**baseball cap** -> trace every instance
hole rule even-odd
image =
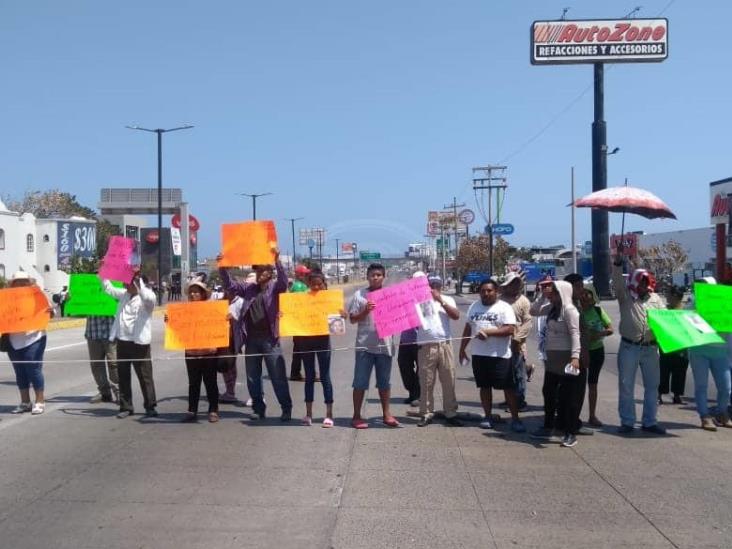
[[[442,279],[439,275],[435,274],[430,274],[427,278],[428,284],[431,286],[436,285],[440,285],[440,287],[443,283]]]
[[[295,269],[295,273],[305,275],[310,274],[311,270],[307,267],[306,266],[301,264],[302,265],[298,265]]]

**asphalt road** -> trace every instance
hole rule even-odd
[[[692,406],[662,406],[659,419],[670,428],[670,436],[621,438],[615,434],[617,397],[614,355],[610,353],[600,384],[600,416],[608,425],[570,450],[509,433],[506,423],[486,432],[473,425],[451,429],[438,422],[422,430],[409,415],[395,362],[392,374],[394,411],[404,426],[394,430],[379,424],[380,409],[374,390],[368,393],[365,413],[371,428],[358,432],[350,428],[353,350],[333,352],[336,428],[323,430],[318,424],[324,413],[321,388],[316,385],[315,424],[306,428],[298,423],[304,411],[302,382],[289,384],[295,405],[293,422],[282,424],[269,382],[264,383],[271,416],[263,422],[250,420],[250,410],[239,405],[223,405],[220,423],[180,424],[187,402],[187,380],[181,355],[162,350],[162,319],[154,319],[154,367],[161,417],[117,419],[114,404],[89,405],[88,397],[95,393],[81,328],[50,332],[45,368],[48,408],[44,416],[10,416],[18,398],[10,364],[0,364],[0,548],[155,548],[312,547],[316,548],[517,547],[730,547],[732,432],[701,432]],[[461,412],[481,412],[469,369],[459,369],[458,396]],[[529,387],[530,410],[525,418],[530,430],[541,423],[541,369]],[[346,336],[333,339],[334,348],[352,347],[355,333],[351,326]],[[140,410],[141,398],[133,376],[134,398]],[[470,299],[458,298],[463,313]],[[454,335],[462,331],[462,320],[454,325]],[[246,398],[246,387],[239,386],[239,397]],[[284,340],[285,354],[290,355],[290,341]]]

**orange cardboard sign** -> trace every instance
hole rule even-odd
[[[277,238],[275,226],[273,221],[248,221],[240,223],[222,225],[222,253],[223,257],[219,264],[220,267],[230,267],[243,265],[274,264],[274,255],[272,248],[277,246]]]
[[[0,289],[0,333],[9,333],[42,330],[47,327],[50,317],[48,310],[50,305],[42,290],[37,286],[32,286]]]
[[[228,302],[224,300],[214,300],[179,303],[169,303],[166,308],[167,322],[166,321],[164,346],[166,350],[197,349],[203,349],[225,347],[229,347],[229,321],[227,320]]]
[[[330,331],[329,323],[330,317],[337,316],[343,308],[344,298],[342,290],[322,290],[317,292],[283,293],[279,295],[280,315],[279,328],[280,336],[307,336],[328,335]]]

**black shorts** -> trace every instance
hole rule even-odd
[[[480,388],[490,388],[502,390],[515,388],[512,364],[511,358],[504,358],[472,355],[472,365],[476,386]]]
[[[589,349],[589,362],[588,385],[597,385],[598,383],[600,372],[604,363],[605,357],[604,346],[597,349]]]

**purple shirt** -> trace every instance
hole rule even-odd
[[[247,334],[245,318],[248,311],[254,300],[260,292],[259,284],[255,283],[238,282],[231,279],[227,269],[221,268],[219,272],[226,290],[242,298],[242,306],[240,315],[236,323],[236,328],[241,338],[241,345],[237,340],[237,353],[241,351],[241,347],[247,343]],[[278,278],[268,283],[263,292],[264,305],[271,330],[273,344],[277,344],[279,335],[278,329],[279,319],[279,294],[287,291],[288,277],[282,265],[279,261],[275,264]]]

